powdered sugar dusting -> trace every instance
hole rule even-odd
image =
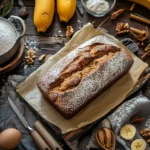
[[[110,83],[114,80],[118,78],[120,74],[122,74],[125,70],[126,69],[130,67],[132,63],[127,58],[127,57],[126,53],[118,52],[115,56],[108,61],[102,66],[93,74],[92,75],[90,74],[77,86],[75,90],[71,91],[72,90],[65,92],[62,99],[59,103],[58,107],[66,112],[73,112],[80,107],[85,103],[90,100],[90,98],[94,96],[96,94],[102,89],[104,88]],[[56,104],[57,106],[57,103]]]
[[[125,49],[121,49],[120,52],[116,52],[114,56],[115,57],[111,57],[105,61],[102,65],[101,63],[100,67],[93,73],[88,74],[78,85],[78,86],[72,89],[68,90],[67,91],[58,93],[59,95],[59,100],[54,103],[60,111],[67,115],[68,114],[69,115],[73,113],[77,110],[81,108],[84,104],[89,102],[91,98],[101,91],[102,89],[106,87],[113,81],[119,77],[120,77],[120,75],[125,73],[125,71],[128,71],[132,64],[132,60],[128,54]],[[62,71],[66,66],[76,58],[81,51],[86,51],[84,50],[88,47],[86,46],[91,44],[100,42],[100,36],[98,36],[91,39],[83,44],[60,60],[48,70],[48,72],[39,80],[38,84],[39,86],[45,94],[47,94],[50,88],[50,84],[54,82],[59,78]],[[104,42],[107,44],[111,44],[110,43],[114,46],[118,47],[118,45],[110,42],[108,38],[108,41]]]

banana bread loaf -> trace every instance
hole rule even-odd
[[[97,96],[99,95],[120,78],[128,72],[131,67],[133,63],[133,59],[132,58],[125,49],[117,47],[112,45],[96,42],[86,46],[81,46],[74,50],[64,57],[51,67],[45,75],[39,79],[38,84],[37,84],[44,98],[48,100],[65,118],[69,119],[72,117],[93,100]]]

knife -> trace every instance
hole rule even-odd
[[[34,123],[34,126],[35,130],[30,127],[25,119],[16,107],[10,98],[8,97],[9,102],[12,108],[16,114],[22,122],[24,124],[23,122],[24,122],[25,122],[25,125],[24,126],[29,130],[30,134],[32,132],[28,129],[31,129],[35,131],[36,130],[44,140],[49,147],[49,150],[63,150],[62,148],[50,134],[45,128],[39,120]],[[20,117],[23,118],[23,121],[21,119],[20,118]]]
[[[10,98],[8,97],[9,102],[13,110],[16,114],[17,116],[25,127],[30,133],[30,134],[34,141],[37,145],[40,150],[51,150],[49,147],[37,131],[30,127],[28,123],[19,111]]]

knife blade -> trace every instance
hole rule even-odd
[[[19,111],[11,99],[8,97],[8,102],[9,100],[10,105],[17,116],[25,127],[30,133],[30,134],[34,141],[37,145],[40,150],[51,150],[49,147],[37,131],[30,127],[28,123],[21,113]]]
[[[83,16],[84,12],[84,10],[82,6],[80,1],[77,1],[77,8],[81,16]]]

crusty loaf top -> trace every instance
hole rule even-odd
[[[67,112],[73,111],[84,104],[91,96],[96,94],[100,89],[105,88],[106,85],[111,82],[116,78],[128,68],[130,68],[133,62],[131,56],[127,53],[125,49],[122,49],[118,47],[107,44],[96,42],[91,44],[83,47],[82,46],[76,49],[67,55],[50,68],[46,74],[38,81],[38,85],[43,92],[48,95],[49,99],[61,109]]]

